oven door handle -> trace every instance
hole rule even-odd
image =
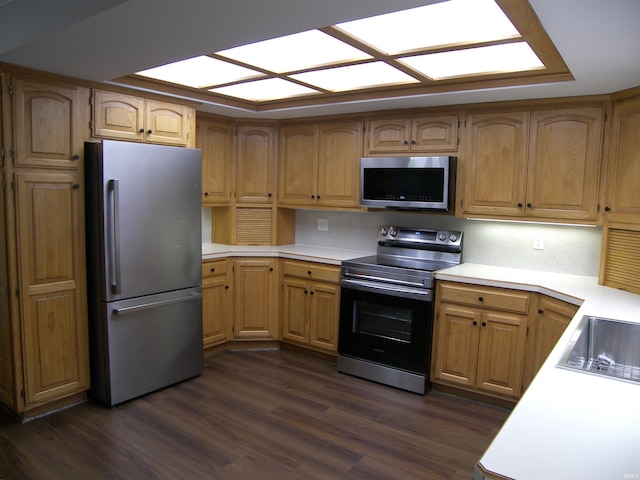
[[[383,294],[404,298],[409,298],[421,301],[428,302],[432,302],[432,291],[429,289],[422,289],[419,291],[416,289],[408,288],[387,284],[382,284],[375,282],[357,281],[345,279],[341,279],[341,288],[357,290],[367,292]]]
[[[378,282],[391,283],[395,285],[398,285],[414,287],[423,288],[424,284],[421,282],[413,282],[394,279],[385,278],[376,276],[359,274],[345,273],[345,276],[351,279],[356,279],[353,281],[361,280]]]

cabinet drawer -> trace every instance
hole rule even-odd
[[[468,284],[461,284],[443,283],[440,285],[441,291],[440,300],[444,302],[471,305],[481,307],[526,314],[529,308],[529,293],[499,288],[469,286]]]
[[[219,275],[226,275],[228,271],[228,263],[226,259],[222,259],[220,260],[206,261],[202,263],[202,277],[204,278],[211,277]]]
[[[340,275],[340,268],[338,267],[323,265],[311,262],[294,261],[290,260],[285,260],[283,263],[283,273],[286,275],[325,281],[329,282],[338,283]]]

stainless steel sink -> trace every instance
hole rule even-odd
[[[584,315],[556,367],[610,377],[616,379],[640,384],[640,324],[589,316]]]

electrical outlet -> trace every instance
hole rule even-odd
[[[317,222],[317,230],[320,231],[327,231],[329,230],[328,223],[328,219],[319,218]]]
[[[540,250],[544,250],[544,238],[542,237],[535,237],[533,243],[533,249]]]

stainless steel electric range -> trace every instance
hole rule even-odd
[[[429,378],[430,359],[434,312],[433,300],[435,271],[444,268],[460,264],[462,259],[462,232],[456,231],[407,228],[384,225],[377,229],[377,255],[343,261],[341,268],[341,300],[340,311],[338,371],[421,394],[426,393],[430,387]]]

